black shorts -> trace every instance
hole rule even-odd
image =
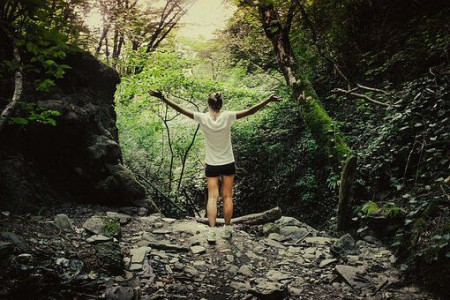
[[[233,162],[228,164],[222,165],[210,165],[206,164],[205,171],[205,176],[208,177],[218,177],[221,175],[234,175],[236,172],[235,167],[235,163]]]

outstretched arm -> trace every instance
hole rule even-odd
[[[239,111],[236,114],[236,119],[240,119],[241,118],[246,117],[255,113],[268,104],[268,103],[273,102],[279,102],[283,100],[281,98],[277,96],[271,95],[269,98],[254,106],[248,109]]]
[[[170,100],[165,97],[160,91],[156,91],[150,90],[149,93],[152,96],[160,99],[168,105],[180,113],[192,119],[194,119],[194,115],[192,111],[189,110],[184,108]]]

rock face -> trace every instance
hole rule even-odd
[[[144,189],[121,163],[122,159],[121,150],[119,146],[113,98],[117,85],[120,81],[118,74],[112,69],[97,61],[92,55],[82,52],[67,55],[65,63],[70,66],[63,78],[55,82],[56,86],[47,94],[37,93],[29,82],[24,83],[24,98],[28,102],[37,103],[41,109],[58,110],[62,115],[55,118],[58,125],[54,126],[31,122],[26,125],[8,125],[1,134],[0,151],[0,208],[19,212],[32,211],[49,202],[57,202],[66,199],[124,204],[132,200],[144,197]],[[10,86],[12,82],[5,83],[6,79],[2,79],[0,93],[0,110],[5,106],[13,91],[3,87]],[[30,113],[18,110],[17,115],[26,116]]]

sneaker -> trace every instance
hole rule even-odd
[[[231,225],[224,225],[223,236],[224,239],[231,239],[233,233],[233,229]]]
[[[217,243],[216,242],[216,233],[214,229],[211,229],[208,231],[207,238],[208,243],[213,244]]]

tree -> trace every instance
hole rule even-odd
[[[339,161],[343,161],[343,171],[341,177],[341,182],[339,196],[338,226],[341,231],[346,227],[347,218],[352,196],[351,191],[353,183],[353,179],[356,168],[356,158],[345,141],[343,136],[322,105],[319,98],[310,81],[300,67],[291,45],[290,33],[294,17],[300,6],[298,1],[287,1],[280,4],[274,3],[277,1],[240,1],[240,4],[245,6],[256,7],[260,14],[261,25],[267,38],[271,42],[278,61],[279,67],[292,94],[292,98],[300,105],[302,116],[314,139],[324,148],[325,152],[334,157]]]
[[[135,0],[99,0],[96,4],[102,16],[103,23],[100,36],[97,38],[98,42],[95,51],[97,55],[103,53],[108,64],[110,61],[112,66],[115,66],[126,43],[134,52],[143,47],[147,53],[154,51],[178,24],[179,20],[186,12],[192,0],[165,0],[162,4],[142,6]]]
[[[0,2],[0,30],[4,35],[9,44],[12,54],[12,60],[4,62],[5,72],[14,72],[15,83],[14,91],[11,101],[4,107],[0,117],[0,132],[8,122],[16,122],[25,125],[29,120],[25,118],[13,118],[22,97],[24,82],[24,70],[35,74],[40,73],[45,75],[36,76],[35,87],[37,91],[45,91],[54,85],[53,79],[62,77],[69,66],[56,62],[64,57],[69,49],[69,41],[75,42],[78,36],[79,20],[74,8],[64,1],[34,0],[9,0]],[[44,123],[54,124],[54,120],[43,116]],[[79,1],[79,6],[84,5],[84,1]]]

